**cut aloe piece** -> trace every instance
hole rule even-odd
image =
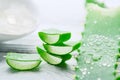
[[[76,59],[78,64],[78,65],[76,68],[76,79],[74,80],[119,80],[114,77],[118,74],[117,73],[115,74],[116,69],[114,65],[116,64],[117,59],[116,55],[119,53],[118,48],[118,38],[120,35],[120,9],[118,8],[111,8],[113,9],[107,8],[103,8],[99,6],[96,4],[89,4],[89,2],[86,6],[87,10],[87,17],[86,21],[85,30],[83,38],[83,43],[80,49],[81,52],[80,53]]]
[[[80,42],[76,43],[71,43],[59,46],[57,45],[55,45],[43,44],[44,48],[50,53],[58,55],[65,55],[79,48],[80,46]]]
[[[71,33],[70,32],[55,30],[57,29],[47,29],[49,30],[44,30],[38,33],[39,36],[42,41],[48,44],[59,44],[64,42],[70,39],[71,35]]]
[[[42,49],[38,47],[37,46],[37,50],[41,57],[48,63],[54,65],[58,65],[62,63],[62,58],[60,57],[55,56],[48,53]]]
[[[41,62],[41,60],[38,54],[29,54],[15,53],[7,53],[6,60],[7,64],[14,69],[19,70],[30,70],[35,68],[38,67]]]

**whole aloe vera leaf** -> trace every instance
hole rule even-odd
[[[83,38],[83,43],[81,47],[80,54],[77,58],[78,65],[76,69],[76,80],[115,80],[116,78],[114,73],[115,71],[115,64],[117,59],[116,54],[118,54],[118,39],[120,35],[120,9],[118,8],[110,9],[101,7],[96,4],[88,3],[86,7],[87,7],[87,17],[86,21],[85,30]]]

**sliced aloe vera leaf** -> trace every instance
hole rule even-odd
[[[78,65],[76,69],[76,80],[116,80],[115,73],[114,75],[115,70],[115,66],[117,58],[115,57],[118,52],[118,36],[120,36],[120,19],[119,21],[120,15],[120,11],[118,8],[114,9],[111,9],[103,8],[95,4],[90,3],[92,4],[87,4],[87,16],[84,35],[83,38],[83,43],[80,50],[81,51],[79,56],[76,58]]]
[[[70,39],[71,35],[71,33],[69,32],[63,31],[52,29],[47,29],[49,30],[44,30],[38,33],[39,36],[42,41],[48,44],[59,44],[64,42]]]
[[[37,46],[37,50],[41,57],[48,63],[54,65],[58,65],[62,63],[62,58],[54,55],[52,55],[48,53],[42,49],[38,47]]]
[[[44,48],[50,53],[58,55],[65,55],[79,48],[80,46],[80,42],[76,43],[72,43],[66,44],[62,46],[61,44],[61,46],[57,45],[55,45],[43,44]]]
[[[7,64],[14,69],[19,70],[30,70],[35,68],[38,67],[41,62],[41,60],[38,54],[29,54],[15,53],[7,53],[6,60]]]

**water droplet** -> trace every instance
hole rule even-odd
[[[91,65],[94,65],[94,63],[91,63]]]
[[[88,73],[85,71],[83,71],[82,74],[85,75]]]
[[[83,75],[79,78],[82,79],[86,76]]]
[[[101,65],[106,66],[107,66],[107,63],[104,63]]]
[[[83,77],[80,77],[80,79],[83,79]]]
[[[90,69],[93,69],[93,67],[90,67]]]
[[[107,67],[110,67],[112,65],[108,64]]]
[[[86,60],[86,63],[89,64],[90,62],[90,60]]]
[[[97,80],[101,80],[101,78],[97,78]]]
[[[90,74],[90,72],[87,73]]]
[[[83,68],[85,69],[80,69],[80,70],[84,76],[85,75],[87,74],[87,68]]]

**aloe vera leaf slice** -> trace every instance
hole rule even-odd
[[[76,43],[72,45],[72,43],[63,45],[64,46],[60,45],[62,46],[56,45],[43,44],[44,47],[49,53],[59,55],[65,55],[72,52],[73,51],[79,48],[80,46],[80,42]]]
[[[6,60],[7,64],[14,69],[19,70],[30,70],[35,68],[38,67],[41,62],[41,60],[38,54],[29,54],[15,53],[7,53]]]
[[[70,32],[57,30],[51,29],[47,29],[49,30],[44,30],[38,33],[39,36],[42,41],[48,44],[60,44],[70,39],[71,35],[71,33]]]
[[[37,50],[39,54],[42,58],[43,59],[48,63],[54,65],[58,65],[62,63],[62,58],[60,57],[58,57],[54,55],[52,55],[48,53],[42,49],[38,47],[37,46]]]

